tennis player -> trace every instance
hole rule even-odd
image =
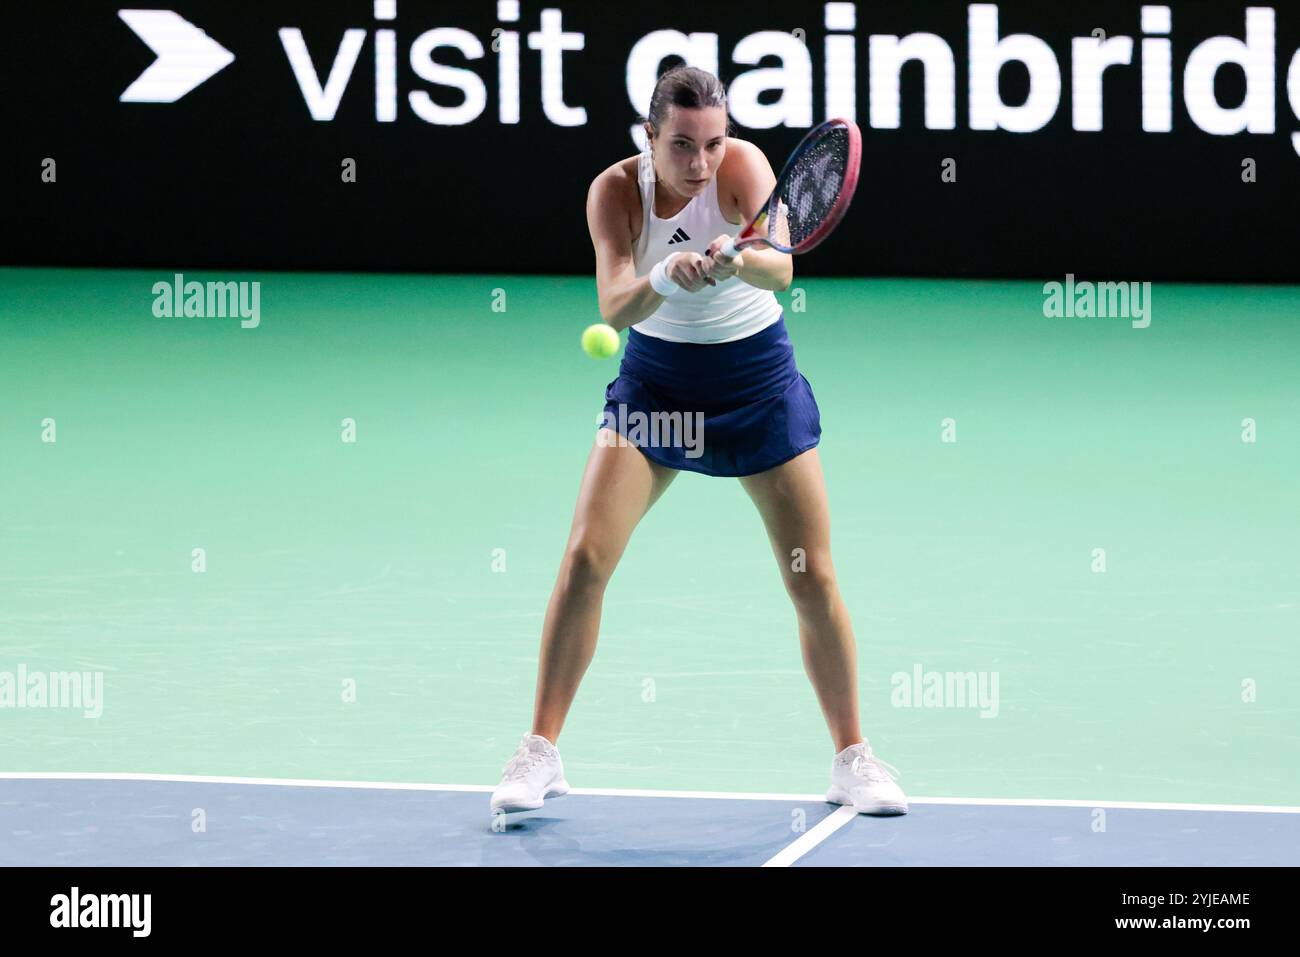
[[[889,767],[876,757],[859,726],[854,635],[832,566],[827,498],[817,448],[821,432],[818,405],[796,362],[775,291],[790,288],[793,257],[769,247],[751,247],[729,259],[720,250],[767,202],[777,180],[762,151],[730,135],[726,93],[717,76],[685,65],[665,72],[656,83],[645,124],[650,149],[613,165],[594,178],[587,200],[601,317],[616,330],[630,329],[618,377],[607,387],[605,413],[584,473],[567,546],[544,620],[533,725],[506,767],[490,802],[493,813],[532,810],[569,790],[555,742],[597,644],[603,593],[636,525],[681,470],[738,478],[760,513],[797,614],[803,660],[828,724],[835,751],[827,800],[871,814],[906,814],[908,804]],[[681,422],[703,420],[693,443],[684,425],[674,442],[650,442],[627,425],[674,411]]]

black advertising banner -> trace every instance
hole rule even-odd
[[[625,5],[585,2],[368,0],[361,2],[162,0],[157,8],[56,0],[5,9],[1,263],[48,265],[586,273],[594,263],[583,210],[588,185],[598,171],[641,148],[636,132],[657,73],[681,60],[716,71],[729,86],[737,134],[760,145],[777,169],[807,129],[831,115],[854,118],[864,133],[863,181],[840,232],[799,266],[802,275],[1040,276],[1070,273],[1121,279],[1299,281],[1293,229],[1300,209],[1300,7],[1212,3],[942,3],[925,0],[861,3],[683,2]]]

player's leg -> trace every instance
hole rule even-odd
[[[760,511],[798,617],[803,660],[824,713],[837,752],[831,762],[831,783],[826,800],[853,807],[861,813],[891,815],[908,813],[908,803],[889,766],[877,757],[860,733],[856,687],[856,648],[849,617],[838,588],[830,554],[829,512],[818,453],[815,447],[772,469],[740,480]]]
[[[761,514],[789,596],[795,606],[805,669],[815,689],[837,752],[862,740],[858,714],[855,641],[848,612],[839,591],[831,558],[829,516],[826,493],[817,448],[812,448],[775,468],[739,479]]]
[[[555,742],[596,648],[604,590],[636,524],[672,481],[677,471],[652,463],[637,447],[621,442],[615,431],[600,429],[583,476],[569,536],[544,621],[538,671],[533,726],[506,767],[490,802],[493,814],[536,810],[547,800],[570,791]]]
[[[543,626],[532,733],[540,735],[555,743],[581,680],[593,656],[597,641],[604,590],[636,525],[676,476],[677,471],[651,462],[636,446],[621,444],[618,434],[608,429],[600,429],[583,476],[569,536]]]

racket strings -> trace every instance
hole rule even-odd
[[[788,172],[779,190],[776,214],[769,224],[769,235],[780,247],[796,247],[813,234],[832,212],[845,182],[850,151],[849,131],[842,127],[835,127],[805,151]]]

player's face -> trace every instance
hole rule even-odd
[[[703,192],[721,164],[726,148],[727,113],[725,106],[692,108],[671,107],[654,144],[657,176],[674,191],[684,196],[693,196]]]

